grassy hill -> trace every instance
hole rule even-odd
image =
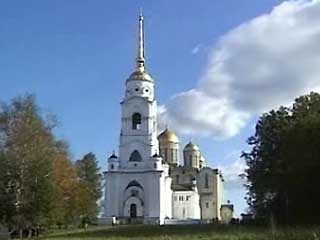
[[[135,226],[100,227],[91,228],[84,230],[68,230],[54,231],[40,239],[53,240],[73,240],[80,239],[105,240],[109,239],[116,240],[137,239],[142,240],[146,239],[161,240],[189,240],[193,239],[210,240],[263,240],[301,240],[320,240],[320,227],[300,228],[302,227],[280,229],[271,231],[270,229],[259,227],[237,226],[224,226],[202,225],[178,226],[147,226],[137,225]]]

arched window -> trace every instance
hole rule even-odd
[[[171,162],[175,162],[174,155],[174,149],[170,149],[171,161]]]
[[[179,177],[181,176],[177,175],[176,176],[176,184],[179,184],[179,179],[180,181]]]
[[[137,130],[141,128],[141,122],[142,124],[141,118],[142,120],[141,115],[140,113],[134,113],[132,116],[132,129]]]
[[[142,189],[144,188],[139,184],[141,183],[139,183],[135,180],[134,180],[130,182],[126,188],[127,189],[131,187],[138,187]]]
[[[142,158],[140,154],[137,150],[134,150],[130,156],[129,161],[142,161]]]
[[[193,161],[192,155],[189,155],[189,161],[190,167],[194,165],[193,164],[192,159]]]
[[[175,162],[178,162],[178,149],[175,149]]]
[[[168,161],[168,150],[166,147],[164,150],[164,160],[167,161]]]
[[[205,188],[209,188],[209,178],[208,174],[205,174]]]

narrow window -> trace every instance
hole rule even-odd
[[[166,147],[164,150],[164,160],[167,161],[168,161],[168,150]]]
[[[114,165],[112,163],[111,165],[111,169],[114,169]]]
[[[209,188],[209,179],[207,178],[209,178],[207,173],[206,175],[205,173],[205,188]]]
[[[132,129],[137,130],[139,130],[141,127],[141,122],[142,124],[141,118],[142,120],[141,115],[140,113],[134,113],[132,117]]]
[[[129,161],[142,161],[142,158],[140,154],[137,150],[134,150],[130,156]]]
[[[175,162],[178,162],[178,151],[179,150],[175,149]]]
[[[170,149],[171,161],[172,162],[174,162],[174,149]]]
[[[206,202],[206,208],[209,208],[209,202]]]
[[[179,177],[180,179],[179,175],[176,175],[176,184],[179,184]]]

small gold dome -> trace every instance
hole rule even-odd
[[[131,74],[127,80],[128,81],[133,81],[137,80],[144,81],[148,81],[153,82],[153,80],[151,76],[145,71],[141,71],[137,70],[138,71],[135,71]]]
[[[188,150],[195,151],[200,151],[199,147],[195,144],[190,141],[184,148],[184,151],[190,151]]]
[[[170,142],[179,143],[179,140],[175,133],[167,129],[163,131],[158,137],[159,141],[163,141]]]

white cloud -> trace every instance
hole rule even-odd
[[[229,102],[228,98],[215,98],[200,91],[194,89],[189,91],[178,94],[172,97],[168,105],[160,107],[159,115],[160,119],[159,118],[160,123],[166,123],[175,130],[183,134],[195,134],[208,135],[213,134],[220,137],[226,136],[231,136],[236,134],[239,128],[243,127],[247,119],[248,115],[244,112],[237,111]]]
[[[320,90],[320,3],[316,1],[299,0],[285,2],[274,8],[271,13],[263,15],[241,25],[221,37],[210,53],[206,71],[199,81],[196,88],[174,95],[166,105],[160,108],[159,117],[162,124],[168,124],[175,130],[184,134],[192,134],[209,135],[219,139],[236,135],[246,124],[252,114],[260,113],[282,105],[286,105],[292,102],[297,96],[313,91]]]
[[[245,179],[242,179],[239,175],[243,173],[247,167],[245,162],[244,160],[240,158],[240,154],[238,151],[236,156],[234,155],[235,160],[228,164],[217,167],[222,171],[225,182],[225,186],[226,190],[244,189],[243,188],[244,183],[245,185]]]

